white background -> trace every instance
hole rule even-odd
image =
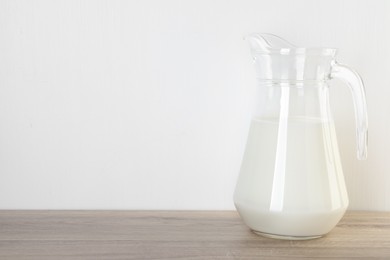
[[[349,90],[339,82],[332,84],[331,103],[335,118],[351,209],[390,210],[390,50],[390,1],[297,0],[293,1],[231,1],[181,0],[99,1],[0,1],[0,209],[233,209],[232,196],[239,169],[249,124],[255,78],[248,47],[242,37],[250,32],[269,32],[279,35],[300,46],[326,46],[339,48],[339,61],[358,70],[365,81],[369,110],[369,160],[356,161],[353,105]]]

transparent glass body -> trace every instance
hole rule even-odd
[[[253,115],[239,177],[234,196],[235,205],[244,222],[254,231],[266,236],[289,239],[308,239],[321,236],[329,232],[340,220],[348,206],[348,200],[338,148],[334,124],[329,105],[329,88],[328,81],[334,77],[345,81],[352,91],[354,99],[357,123],[358,159],[365,159],[367,155],[367,118],[364,88],[359,75],[350,69],[335,62],[336,49],[306,48],[298,48],[276,36],[268,34],[254,34],[248,37],[259,83],[258,91],[258,104]]]

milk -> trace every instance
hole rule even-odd
[[[252,120],[234,199],[236,207],[244,221],[249,227],[258,232],[276,235],[300,238],[320,236],[330,231],[338,222],[343,215],[348,205],[348,200],[340,162],[335,130],[333,122],[319,118],[301,117],[290,117],[288,118],[256,118]]]

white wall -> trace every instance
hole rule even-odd
[[[255,79],[247,45],[241,38],[251,32],[271,32],[302,46],[328,46],[340,48],[339,61],[350,65],[360,72],[366,84],[370,130],[369,160],[356,161],[352,99],[347,88],[339,83],[332,84],[332,100],[351,209],[390,210],[390,137],[390,50],[390,3],[384,0],[348,1],[331,0],[259,1],[154,0],[140,1],[27,1],[0,1],[0,209],[7,209],[201,209],[233,209],[232,196],[246,139]]]

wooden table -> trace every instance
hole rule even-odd
[[[0,211],[0,259],[10,260],[15,259],[169,259],[265,259],[269,258],[280,259],[294,257],[298,259],[307,258],[333,258],[340,259],[373,258],[390,259],[390,213],[362,212],[348,212],[336,228],[325,237],[306,241],[284,241],[260,237],[251,232],[241,221],[237,213],[232,211]]]

